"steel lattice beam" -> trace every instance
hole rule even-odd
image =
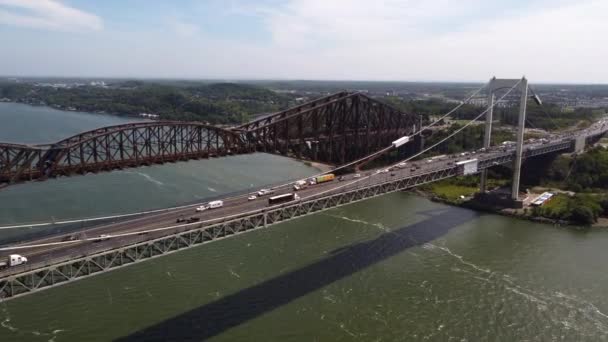
[[[283,205],[248,213],[232,218],[218,218],[213,221],[190,226],[186,230],[159,237],[136,236],[136,240],[123,247],[96,252],[87,256],[70,256],[45,265],[37,265],[35,269],[24,269],[13,275],[0,279],[0,300],[7,300],[97,274],[209,242],[237,235],[310,214],[390,193],[409,189],[416,186],[463,174],[463,166],[454,165],[447,167],[387,180],[371,184],[362,184],[313,197],[295,203],[291,202]],[[573,140],[565,140],[526,149],[523,157],[528,158],[544,154],[572,150],[574,146]],[[514,160],[514,152],[511,151],[480,159],[477,173],[495,165],[510,163]],[[587,140],[593,140],[604,133],[589,136]]]
[[[340,92],[287,110],[258,118],[244,125],[230,129],[225,129],[195,122],[146,122],[105,127],[81,133],[53,144],[37,145],[0,144],[0,185],[32,180],[42,180],[58,176],[101,172],[110,170],[183,160],[214,157],[258,151],[335,164],[341,164],[357,159],[386,146],[399,137],[413,133],[414,126],[418,121],[417,116],[403,113],[390,106],[359,93]]]

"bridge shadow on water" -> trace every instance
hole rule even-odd
[[[396,255],[411,247],[422,245],[443,236],[451,229],[471,220],[477,216],[475,212],[457,208],[443,208],[417,213],[426,216],[422,221],[385,233],[372,240],[361,242],[335,250],[326,258],[288,273],[281,275],[176,316],[167,320],[120,338],[116,341],[201,341],[212,337],[275,309],[292,301]]]

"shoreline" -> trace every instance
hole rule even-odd
[[[288,158],[289,158],[293,160],[316,169],[320,172],[325,173],[332,171],[335,167],[334,165],[317,162],[306,160],[298,159],[294,157],[282,156]]]
[[[305,161],[301,161],[305,163],[305,164],[308,163],[311,167],[315,168],[321,172],[328,172],[332,170],[333,170],[334,166],[327,164],[317,162]]]
[[[496,208],[483,205],[472,200],[470,200],[460,203],[441,198],[431,193],[417,189],[413,189],[408,191],[416,195],[430,200],[430,201],[456,207],[469,209],[474,211],[498,215],[538,223],[550,225],[557,227],[562,227],[571,228],[577,230],[591,229],[592,228],[604,229],[608,228],[608,219],[604,218],[600,218],[597,223],[587,226],[580,225],[569,221],[552,219],[548,218],[527,215],[505,210],[505,208]]]

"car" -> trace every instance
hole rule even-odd
[[[342,176],[341,175],[338,179],[339,182],[341,182],[345,180],[346,179]]]
[[[203,205],[200,206],[196,208],[196,212],[201,212],[209,208],[207,207],[209,206]]]
[[[255,200],[257,197],[256,195],[250,195],[248,198],[249,201]]]
[[[176,219],[176,223],[181,223],[186,222],[186,219],[182,217]]]
[[[258,197],[272,194],[274,193],[274,191],[269,189],[262,189],[258,191],[257,195]]]
[[[395,176],[395,173],[391,173],[390,176]]]
[[[186,222],[188,223],[192,223],[200,221],[200,218],[198,217],[191,217],[187,219]]]
[[[70,235],[66,236],[61,240],[64,241],[73,241],[79,239],[79,234],[74,234],[76,235]]]
[[[111,235],[107,234],[102,234],[98,236],[98,237],[94,239],[94,242],[98,242],[105,241],[110,239]]]
[[[353,178],[360,178],[361,176],[362,175],[358,173],[354,175]]]

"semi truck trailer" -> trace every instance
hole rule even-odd
[[[17,266],[23,264],[27,263],[28,259],[25,257],[18,254],[13,254],[6,257],[0,259],[0,269]]]

